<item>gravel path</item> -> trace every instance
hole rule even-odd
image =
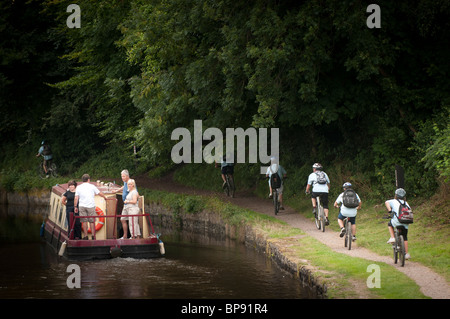
[[[336,252],[346,254],[350,256],[362,258],[376,262],[382,262],[388,264],[393,264],[393,259],[389,256],[381,256],[363,247],[358,247],[357,241],[352,244],[352,250],[346,249],[343,244],[343,239],[339,237],[338,233],[329,229],[324,232],[318,231],[314,223],[290,207],[286,207],[286,209],[280,212],[276,218],[284,221],[293,227],[301,229],[301,230],[329,247]],[[269,215],[273,216],[273,208],[271,200],[264,200],[252,194],[237,193],[236,198],[230,199],[224,195],[209,191],[196,189],[179,184],[173,181],[171,174],[156,181],[143,177],[136,178],[137,187],[141,186],[152,189],[157,189],[171,192],[198,195],[210,195],[214,194],[238,206]],[[407,260],[404,267],[397,266],[397,269],[415,281],[420,287],[421,293],[434,299],[450,299],[450,288],[445,279],[431,269],[413,261]]]

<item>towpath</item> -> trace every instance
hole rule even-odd
[[[171,174],[156,180],[145,177],[140,177],[136,178],[137,185],[152,189],[156,189],[170,192],[197,195],[215,195],[238,206],[269,215],[284,221],[291,226],[299,229],[326,245],[336,252],[377,262],[382,262],[388,264],[393,264],[392,257],[385,256],[381,256],[365,248],[360,247],[356,244],[350,251],[343,247],[342,238],[339,237],[338,233],[329,229],[325,232],[318,231],[314,223],[288,206],[276,216],[273,215],[273,207],[270,199],[265,200],[248,193],[237,193],[235,198],[231,199],[221,194],[211,191],[197,189],[179,184],[173,181],[173,177]],[[403,267],[397,267],[397,269],[415,281],[419,286],[423,294],[434,299],[450,299],[450,288],[445,279],[440,275],[419,263],[408,260]]]

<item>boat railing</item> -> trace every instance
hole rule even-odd
[[[113,231],[113,239],[117,239],[117,233],[116,235],[117,227],[117,218],[126,217],[134,217],[139,218],[137,217],[143,216],[143,219],[146,220],[151,229],[151,233],[154,234],[154,230],[149,213],[137,214],[128,215],[120,214],[108,215],[86,216],[75,216],[73,212],[70,212],[69,217],[69,239],[74,239],[74,230],[76,219],[101,218],[115,218],[114,222]],[[130,218],[131,222],[131,229],[134,229],[134,226],[135,218]]]

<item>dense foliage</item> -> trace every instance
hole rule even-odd
[[[413,193],[431,192],[437,187],[436,177],[449,178],[450,126],[449,38],[450,22],[450,3],[444,0],[376,1],[381,9],[381,28],[369,29],[366,24],[368,1],[307,0],[303,1],[165,0],[81,0],[77,2],[81,9],[81,28],[69,29],[66,25],[68,1],[49,0],[45,1],[15,1],[0,5],[2,42],[0,80],[2,123],[0,130],[3,139],[10,138],[15,145],[41,141],[44,136],[54,142],[68,171],[74,170],[94,152],[113,145],[121,156],[132,156],[135,146],[141,163],[151,166],[170,162],[170,152],[175,142],[170,139],[172,131],[179,126],[193,130],[194,119],[203,119],[203,128],[280,127],[280,159],[290,171],[308,168],[315,162],[321,162],[356,183],[369,184],[379,192],[392,192],[395,163],[402,165],[406,173],[406,187]],[[19,94],[28,89],[28,95]]]

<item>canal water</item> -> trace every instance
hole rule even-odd
[[[165,244],[166,256],[162,258],[148,259],[117,258],[108,260],[84,261],[70,261],[59,257],[46,243],[42,243],[38,235],[42,217],[32,213],[20,215],[7,213],[0,211],[0,299],[11,298],[25,299],[29,298],[50,299],[81,298],[85,299],[134,298],[168,299],[302,299],[314,297],[306,287],[302,287],[299,281],[281,269],[262,254],[234,241],[217,240],[196,235],[176,232],[168,233],[158,229]],[[67,279],[72,275],[71,264],[79,266],[81,277],[81,288],[68,288]]]

